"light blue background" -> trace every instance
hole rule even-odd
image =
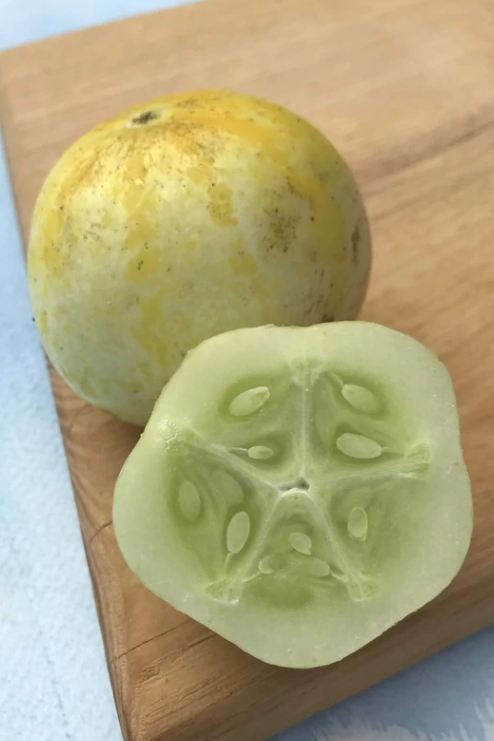
[[[4,157],[0,153],[0,741],[121,741],[64,454],[42,353],[31,318],[22,255]],[[494,629],[490,629],[459,645],[277,737],[276,741],[319,741],[347,739],[354,741],[401,741],[445,739],[452,741],[494,741]],[[0,0],[0,49],[173,4],[146,0],[82,0],[72,7],[67,0]]]

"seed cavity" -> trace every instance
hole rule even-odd
[[[348,520],[348,532],[351,537],[361,542],[365,541],[368,530],[368,517],[366,511],[361,507],[354,507],[350,513]]]
[[[238,481],[226,471],[219,469],[213,473],[213,480],[216,487],[224,498],[231,504],[235,504],[237,505],[241,503],[244,497],[244,493],[242,488]]]
[[[381,454],[383,450],[381,445],[375,441],[365,436],[351,433],[344,433],[336,440],[336,447],[344,454],[349,457],[360,459],[371,459],[378,458]]]
[[[280,562],[278,557],[274,555],[270,554],[261,559],[258,565],[258,569],[261,573],[265,575],[269,575],[280,569]]]
[[[429,447],[425,444],[418,444],[407,456],[404,462],[402,473],[402,475],[415,477],[424,475],[428,473],[430,462],[430,452]]]
[[[198,492],[194,484],[188,480],[182,483],[179,492],[179,505],[182,513],[187,520],[191,522],[195,521],[199,517],[201,510],[201,500]]]
[[[345,384],[341,391],[342,395],[349,404],[355,409],[362,412],[370,414],[374,414],[380,411],[382,407],[381,403],[375,394],[364,387],[352,384]]]
[[[254,446],[248,449],[248,455],[251,459],[260,460],[265,460],[270,458],[273,456],[274,450],[266,446]]]
[[[304,555],[310,555],[312,548],[312,541],[310,537],[306,534],[301,532],[291,532],[288,539],[292,548],[298,552]]]
[[[361,508],[365,509],[370,506],[374,498],[376,491],[369,487],[359,487],[354,489],[345,491],[341,496],[336,506],[335,513],[336,517],[341,521],[348,521],[351,511],[355,508]]]
[[[345,584],[351,599],[356,602],[363,602],[376,596],[379,590],[378,584],[372,579],[362,574],[360,574],[358,579],[350,579]]]
[[[329,564],[321,559],[314,557],[310,557],[300,561],[297,565],[296,570],[307,576],[318,577],[327,577],[331,572]]]
[[[247,541],[250,531],[250,516],[244,511],[240,511],[233,516],[228,526],[226,536],[226,542],[228,551],[233,554],[238,554],[244,547]]]
[[[270,397],[270,390],[265,386],[261,386],[249,389],[236,396],[230,404],[229,409],[230,414],[236,417],[242,417],[252,414],[261,408],[267,401]]]

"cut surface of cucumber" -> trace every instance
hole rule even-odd
[[[304,328],[265,327],[233,331],[211,338],[192,351],[163,391],[142,436],[123,467],[115,488],[113,519],[117,540],[128,565],[148,588],[175,607],[266,663],[297,668],[326,665],[346,657],[437,596],[456,575],[468,550],[472,528],[472,503],[469,480],[462,456],[456,402],[450,378],[443,364],[427,349],[409,336],[368,322],[343,322]]]

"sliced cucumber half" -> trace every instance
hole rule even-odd
[[[378,325],[362,322],[343,322],[306,328],[265,327],[233,331],[212,338],[191,352],[163,391],[143,435],[122,469],[115,490],[113,520],[117,540],[128,565],[149,589],[175,607],[263,661],[285,667],[311,667],[338,662],[438,595],[456,575],[468,550],[472,528],[472,502],[468,475],[462,458],[456,402],[449,375],[439,359],[413,338]]]

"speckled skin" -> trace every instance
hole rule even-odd
[[[166,97],[129,110],[90,131],[64,154],[46,179],[35,208],[29,245],[28,276],[34,315],[47,355],[71,387],[89,402],[131,422],[144,425],[161,390],[189,350],[208,337],[233,328],[270,324],[301,325],[356,317],[365,294],[370,266],[370,236],[362,200],[347,165],[319,131],[287,110],[255,98],[223,92],[200,92]]]

